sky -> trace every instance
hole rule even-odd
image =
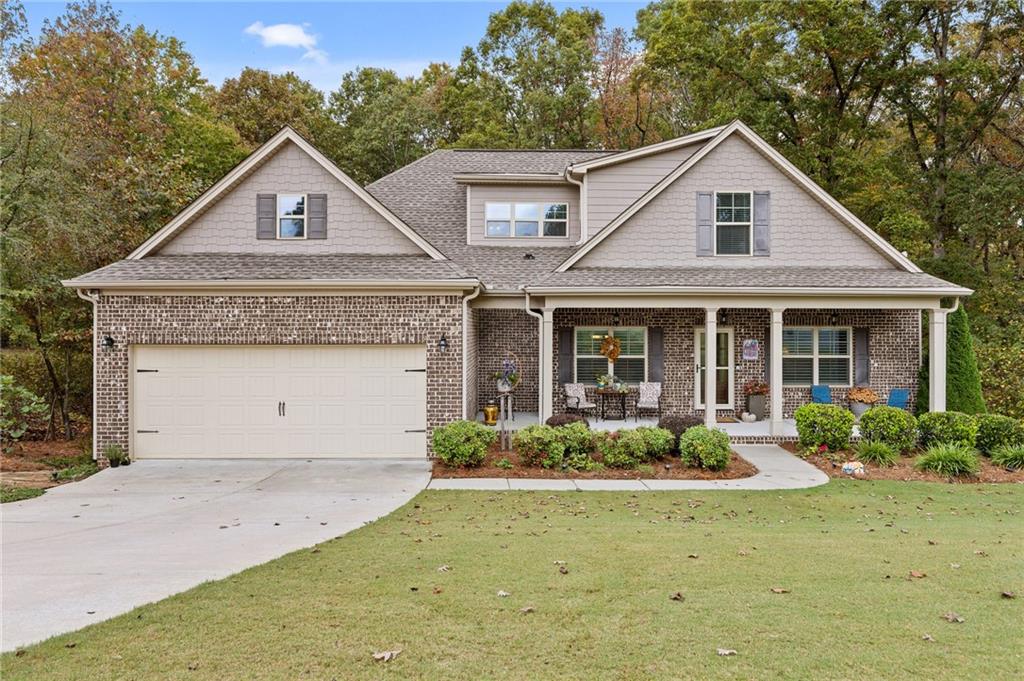
[[[475,46],[486,29],[488,16],[508,3],[504,2],[325,2],[303,3],[259,2],[113,2],[123,21],[181,39],[208,80],[216,85],[238,74],[245,65],[279,73],[291,70],[326,92],[335,89],[344,73],[360,66],[390,68],[402,76],[418,75],[427,64],[434,61],[457,63],[464,46]],[[648,3],[592,0],[578,3],[554,2],[556,8],[588,6],[602,11],[607,27],[634,28],[636,11]],[[24,3],[31,33],[37,34],[44,21],[63,14],[64,2],[29,2]]]

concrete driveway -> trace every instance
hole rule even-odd
[[[141,461],[126,468],[105,470],[83,481],[55,488],[36,499],[2,505],[2,651],[8,650],[101,621],[137,607],[351,531],[398,508],[426,486],[431,476],[427,460],[261,460]]]

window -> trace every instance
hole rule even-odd
[[[752,231],[752,192],[733,192],[715,193],[715,255],[751,255]]]
[[[305,212],[306,202],[306,195],[285,195],[281,194],[277,198],[278,239],[304,239],[306,235],[305,222],[306,216]]]
[[[844,387],[851,385],[852,367],[852,353],[851,349],[852,333],[851,328],[823,328],[801,327],[783,329],[783,384],[790,386],[806,386],[816,384]]]
[[[598,375],[613,374],[629,385],[646,381],[646,328],[640,327],[576,327],[575,364],[576,383],[596,384]],[[619,339],[621,346],[620,356],[614,364],[600,353],[602,342],[607,335]]]
[[[549,237],[564,238],[568,236],[568,205],[564,203],[489,203],[485,203],[485,233],[487,237]]]

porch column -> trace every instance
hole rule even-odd
[[[540,391],[538,408],[541,424],[553,414],[554,363],[553,358],[554,349],[553,344],[553,308],[544,307],[542,311],[540,352],[541,352],[540,371]]]
[[[783,431],[783,371],[782,367],[783,349],[783,318],[784,308],[773,309],[771,311],[770,341],[769,345],[771,356],[769,361],[770,369],[770,412],[771,416],[770,431],[772,435],[781,435]]]
[[[705,426],[710,429],[716,427],[717,382],[717,307],[706,307],[705,312],[705,339],[706,343],[704,400],[705,404]]]
[[[946,320],[948,311],[944,309],[932,309],[929,314],[929,411],[946,411],[946,391],[947,343]]]

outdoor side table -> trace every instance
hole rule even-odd
[[[601,420],[606,420],[606,409],[607,403],[610,399],[613,403],[617,401],[619,407],[617,419],[625,420],[627,412],[627,398],[630,394],[630,391],[623,391],[612,389],[599,389],[595,392],[600,399],[600,410]]]

